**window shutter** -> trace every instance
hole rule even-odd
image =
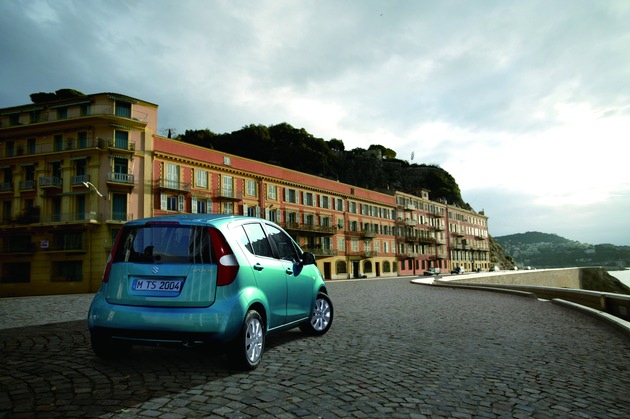
[[[191,199],[191,212],[193,213],[197,213],[197,198],[193,196]]]
[[[178,195],[178,212],[184,212],[184,196],[182,195]]]
[[[167,197],[165,193],[161,193],[160,196],[160,209],[162,210],[166,210],[167,208]]]

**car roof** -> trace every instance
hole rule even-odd
[[[205,225],[230,221],[253,219],[251,217],[235,215],[217,214],[190,214],[173,214],[144,218],[131,221],[124,224],[131,226],[143,225],[150,222],[154,223],[157,222],[176,222],[181,224],[196,225]]]

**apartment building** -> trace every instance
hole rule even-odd
[[[279,224],[306,250],[315,253],[319,267],[326,279],[398,276],[394,233],[396,209],[394,196],[365,189],[220,152],[156,136],[154,140],[153,183],[153,205],[155,215],[177,212],[239,214],[266,218]]]
[[[125,221],[152,214],[145,203],[143,188],[146,171],[150,172],[150,154],[147,167],[145,161],[157,124],[157,105],[115,93],[101,93],[90,95],[79,95],[9,108],[0,109],[0,296],[93,292],[97,290],[112,239]]]
[[[420,274],[431,266],[447,270],[455,266],[489,269],[487,216],[429,200],[427,190],[419,191],[418,196],[396,191],[373,191],[157,136],[157,105],[115,93],[101,93],[0,109],[0,296],[95,292],[98,288],[109,250],[123,223],[131,219],[177,212],[235,214],[266,218],[278,223],[305,249],[316,254],[318,266],[326,279],[372,278]]]

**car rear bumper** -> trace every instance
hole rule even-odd
[[[88,315],[88,326],[91,333],[103,336],[139,343],[145,342],[188,343],[228,342],[237,335],[241,327],[245,314],[237,299],[203,308],[144,307],[109,304],[102,295],[97,294],[90,307]]]

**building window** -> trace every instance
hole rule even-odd
[[[337,274],[346,274],[347,272],[347,266],[345,262],[343,261],[338,261],[336,265],[336,268]]]
[[[115,115],[120,117],[131,118],[131,103],[119,101],[116,101],[115,108]]]
[[[66,107],[62,107],[57,110],[57,118],[58,120],[67,119],[68,115],[68,110]]]
[[[53,151],[62,151],[63,149],[63,136],[61,135],[54,135],[53,138]]]
[[[91,113],[89,104],[82,104],[80,107],[80,116],[89,116]]]
[[[273,200],[277,200],[277,186],[275,185],[268,185],[267,188],[267,199]]]
[[[87,148],[87,132],[78,132],[77,135],[77,148],[78,148],[82,149]]]
[[[30,279],[31,269],[30,262],[7,262],[0,265],[2,266],[0,280],[1,283],[29,283]]]
[[[196,180],[196,186],[202,188],[207,188],[208,186],[208,172],[204,170],[196,170],[196,177],[195,182]]]
[[[81,282],[83,279],[82,265],[82,261],[62,261],[57,262],[53,262],[52,269],[51,282]]]
[[[60,231],[54,233],[53,236],[52,249],[55,250],[83,250],[83,233],[75,231]]]
[[[166,176],[165,187],[172,189],[179,189],[179,182],[180,170],[178,165],[170,164],[165,164],[166,170]]]
[[[212,202],[211,200],[199,199],[196,197],[192,197],[191,200],[191,212],[194,213],[211,213],[212,211]]]
[[[297,195],[295,190],[291,189],[285,189],[285,201],[288,202],[293,203],[297,203]]]
[[[383,272],[386,273],[390,273],[391,271],[391,266],[389,261],[384,261],[383,264]]]
[[[304,193],[304,197],[303,201],[304,205],[313,206],[314,204],[313,198],[313,194],[311,193]]]
[[[246,191],[247,195],[252,196],[257,196],[256,190],[257,188],[256,187],[257,185],[255,181],[251,180],[247,180],[246,183]]]
[[[119,221],[127,221],[127,195],[125,194],[114,193],[112,196],[112,220]]]
[[[30,154],[35,154],[36,152],[36,138],[28,138],[27,141],[27,153]]]
[[[234,197],[233,178],[230,176],[223,176],[222,181],[222,196],[230,197]]]
[[[232,202],[224,202],[222,206],[223,214],[234,214],[234,203]]]
[[[114,146],[115,148],[124,149],[126,150],[129,149],[129,133],[126,131],[116,131],[115,134],[115,139]]]

